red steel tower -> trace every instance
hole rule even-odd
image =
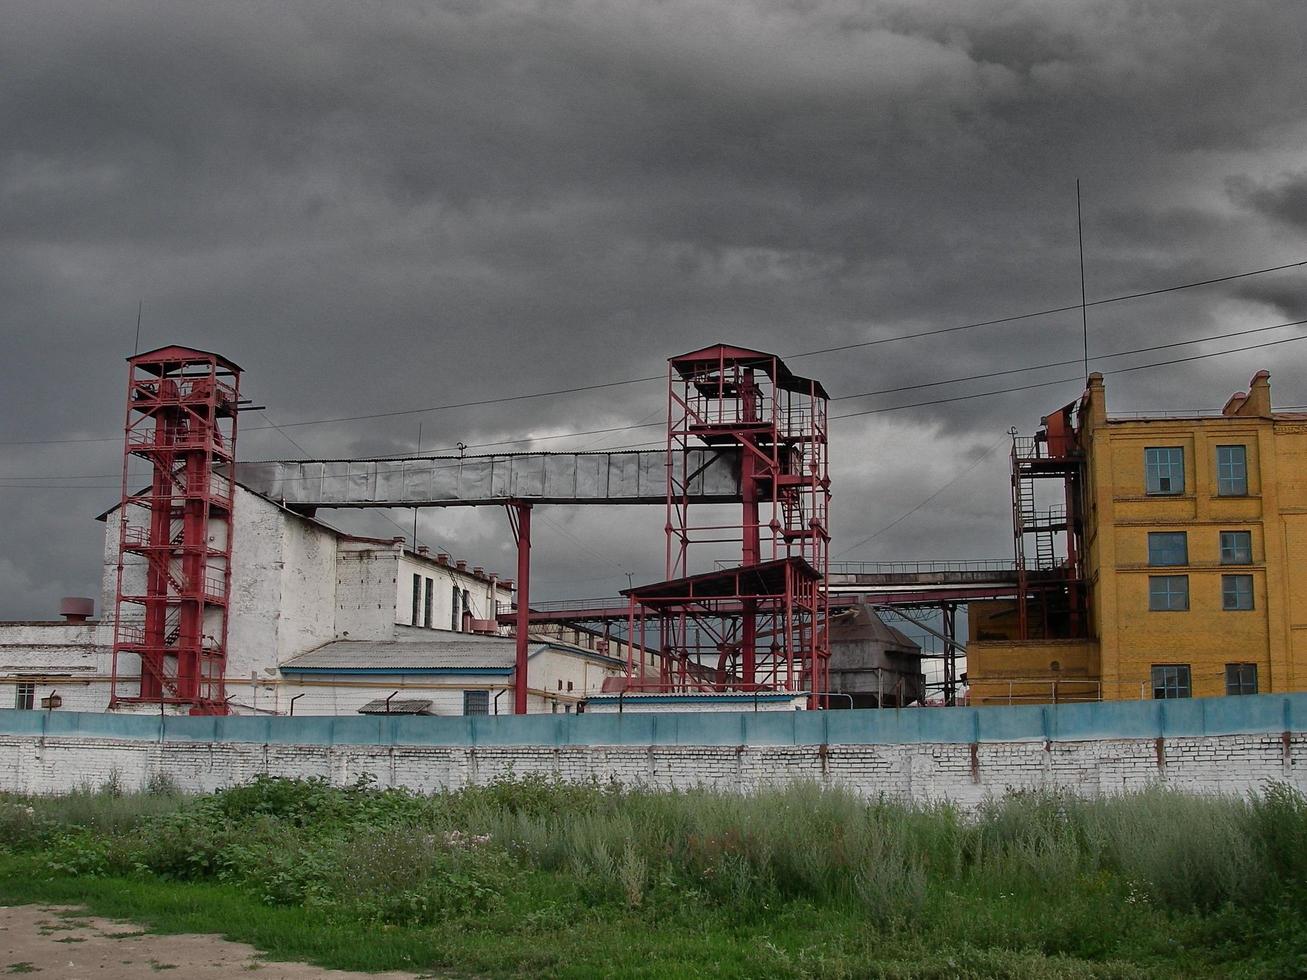
[[[686,692],[774,690],[809,693],[811,707],[820,707],[828,687],[828,605],[824,586],[829,568],[829,488],[826,392],[819,382],[797,376],[774,354],[720,344],[669,359],[667,524],[666,581],[625,591],[630,600],[630,633],[644,650],[656,641],[657,681],[635,675],[634,660],[628,666],[628,687]],[[697,473],[691,467],[691,450],[709,448],[739,454],[742,508],[736,517],[723,505],[689,505]],[[739,565],[728,559],[694,575],[690,566],[691,550],[710,560],[721,558],[723,544],[740,546]]]
[[[110,706],[145,704],[188,706],[191,714],[227,714],[224,683],[231,565],[233,483],[216,469],[231,473],[235,458],[240,368],[218,354],[170,345],[130,358],[116,595],[116,613]],[[129,469],[134,459],[144,460],[150,467],[149,488],[133,493]]]

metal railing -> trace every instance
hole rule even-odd
[[[966,560],[917,560],[874,562],[870,561],[854,561],[830,562],[829,569],[831,574],[920,574],[958,572],[1015,572],[1015,562],[1011,559],[970,559]]]
[[[613,610],[626,609],[629,601],[624,597],[609,597],[556,600],[541,602],[531,601],[530,606],[531,611],[540,613],[576,609],[609,609]],[[516,611],[516,606],[511,603],[498,603],[498,614],[504,615]]]
[[[986,688],[996,686],[1001,690],[1006,683],[1005,704],[1012,705],[1028,702],[1049,702],[1053,703],[1102,701],[1102,681],[1089,679],[1066,679],[1052,680],[1045,678],[1012,678],[972,679],[970,689],[973,703],[977,695],[977,688],[981,688],[982,700],[990,700],[995,696],[986,692]],[[1000,692],[998,698],[1005,698]]]

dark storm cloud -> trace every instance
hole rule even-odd
[[[142,346],[179,342],[222,351],[246,367],[246,388],[278,423],[424,407],[662,373],[666,355],[721,339],[791,354],[1078,302],[1074,180],[1083,180],[1087,284],[1092,299],[1303,258],[1301,59],[1306,17],[1299,2],[852,2],[568,2],[192,4],[9,2],[0,34],[0,304],[5,324],[0,441],[110,437],[121,415],[123,365],[143,298]],[[882,528],[972,465],[1013,423],[1024,429],[1078,393],[1075,384],[848,418],[835,424],[836,552]],[[656,383],[555,398],[277,430],[256,414],[245,420],[240,443],[248,456],[349,455],[412,450],[421,420],[428,449],[616,426],[658,417],[664,396]],[[795,360],[836,394],[851,394],[1078,357],[1081,325],[1075,312]],[[115,495],[95,476],[84,490],[0,488],[0,615],[46,614],[59,593],[92,589],[100,526],[83,520]],[[1089,310],[1094,355],[1298,318],[1304,274],[1291,272]],[[995,555],[1008,549],[1001,449],[929,504],[848,557]],[[625,584],[620,568],[656,574],[660,517],[554,513],[550,548],[538,552],[545,592],[604,592]],[[1292,345],[1107,379],[1114,410],[1217,406],[1258,367],[1273,363],[1278,401],[1307,403],[1302,355]],[[3,448],[0,485],[115,472],[120,460],[113,442]],[[448,513],[422,520],[439,542],[489,564],[505,545],[501,517]],[[1069,368],[838,402],[839,415],[1078,375]],[[541,448],[600,448],[657,440],[657,428],[538,443]],[[349,517],[379,534],[399,533],[382,518]]]
[[[1301,229],[1307,229],[1307,170],[1294,173],[1282,174],[1267,182],[1257,182],[1244,177],[1232,178],[1227,184],[1232,198],[1238,203],[1269,217]]]

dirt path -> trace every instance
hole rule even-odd
[[[252,946],[228,941],[214,935],[149,935],[130,923],[88,916],[76,908],[33,906],[0,907],[0,977],[29,974],[36,980],[135,980],[157,974],[179,978],[222,978],[248,976],[257,980],[412,980],[414,973],[363,973],[329,970],[305,964],[264,961]]]

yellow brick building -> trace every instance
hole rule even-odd
[[[1082,399],[1045,422],[1040,453],[1063,454],[1076,472],[1066,480],[1065,559],[1043,571],[1045,585],[1060,574],[1083,581],[1056,587],[1053,614],[1040,617],[1028,611],[1024,640],[1014,602],[975,603],[969,618],[968,670],[973,703],[1206,696],[1307,690],[1307,415],[1272,412],[1268,373],[1259,372],[1246,392],[1232,396],[1219,416],[1180,418],[1108,418],[1102,375],[1092,374]]]

